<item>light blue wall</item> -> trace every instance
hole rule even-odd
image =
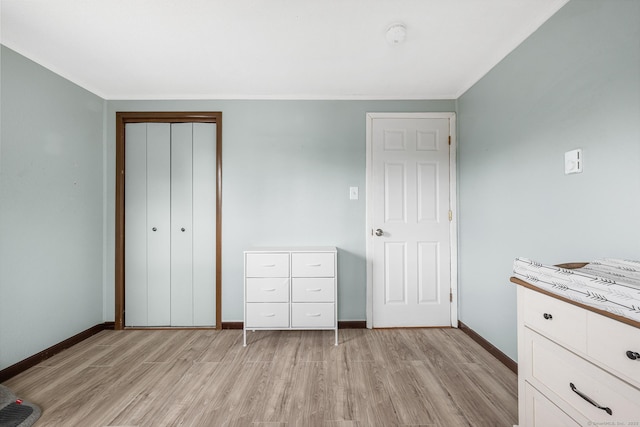
[[[640,2],[633,0],[573,0],[457,101],[105,101],[2,47],[2,103],[0,159],[0,369],[103,321],[114,320],[114,235],[115,111],[223,111],[223,302],[223,321],[242,320],[242,249],[256,245],[322,244],[339,246],[340,320],[365,319],[365,112],[458,111],[458,139],[460,319],[511,357],[516,358],[515,286],[508,282],[513,258],[525,255],[547,263],[588,260],[604,256],[637,258],[640,248],[640,167]],[[579,175],[563,175],[563,152],[575,148],[583,148],[585,172]],[[360,186],[360,201],[348,200],[348,187]]]
[[[422,111],[433,112],[454,111],[454,101],[234,101],[109,101],[107,118],[108,148],[107,168],[109,187],[107,191],[108,214],[113,215],[115,195],[113,185],[114,177],[115,111],[223,111],[222,247],[222,321],[241,321],[243,317],[243,260],[242,251],[253,246],[304,245],[333,245],[338,247],[339,320],[365,320],[365,114],[370,112]],[[114,311],[113,277],[105,281],[105,318],[113,321]],[[360,187],[360,200],[349,200],[349,186]],[[113,229],[108,229],[108,255],[113,253]],[[106,223],[112,226],[114,218],[108,217]]]
[[[458,100],[459,146],[459,226],[460,320],[515,360],[517,356],[515,286],[509,282],[513,259],[519,255],[550,264],[575,261],[587,261],[606,256],[638,259],[640,252],[640,3],[636,0],[571,0],[567,5]],[[564,176],[564,151],[582,147],[584,158],[584,173]]]
[[[0,180],[0,370],[103,321],[102,310],[103,274],[103,100],[2,46],[1,55]]]
[[[2,46],[0,210],[0,370],[99,323],[114,320],[115,111],[174,111],[203,110],[223,112],[223,188],[222,241],[223,321],[242,320],[242,250],[255,245],[335,245],[339,247],[339,320],[363,320],[365,316],[365,113],[381,111],[454,111],[453,101],[105,101],[10,50]],[[349,186],[359,186],[361,197],[357,202],[348,199]]]

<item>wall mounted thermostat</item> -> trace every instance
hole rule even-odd
[[[583,158],[581,149],[577,149],[570,151],[566,152],[564,156],[565,162],[565,174],[570,174],[581,173],[583,170]]]

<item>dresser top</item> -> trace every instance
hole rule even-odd
[[[336,252],[338,248],[331,246],[283,246],[281,247],[255,247],[244,251],[244,253],[253,253],[276,252]]]

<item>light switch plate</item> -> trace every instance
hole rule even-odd
[[[581,149],[575,149],[565,153],[565,174],[570,174],[581,173],[583,169],[583,158]]]
[[[350,187],[349,192],[349,196],[350,200],[358,200],[359,196],[359,191],[358,187]]]

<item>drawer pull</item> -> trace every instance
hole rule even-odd
[[[308,267],[319,267],[323,265],[320,263],[316,263],[318,264],[307,264]]]
[[[544,313],[543,315],[544,319],[548,320],[552,320],[553,318],[553,316],[549,313]]]
[[[310,288],[305,289],[309,292],[319,292],[323,290],[320,288],[314,288],[312,289]]]
[[[271,267],[275,267],[277,265],[275,264],[262,264],[262,267],[271,268]]]
[[[603,407],[599,405],[589,397],[582,393],[578,390],[577,389],[573,383],[570,383],[570,388],[571,386],[572,391],[579,395],[582,398],[591,404],[599,409],[601,409],[608,413],[610,415],[612,415],[612,410],[608,407]]]
[[[261,289],[265,292],[272,292],[276,291],[276,288],[264,288],[266,289]]]
[[[263,317],[275,317],[275,313],[265,313],[264,312]]]
[[[321,317],[321,313],[307,313],[306,316],[309,317]]]
[[[634,360],[640,360],[640,353],[631,351],[627,351],[626,354],[629,359]]]

